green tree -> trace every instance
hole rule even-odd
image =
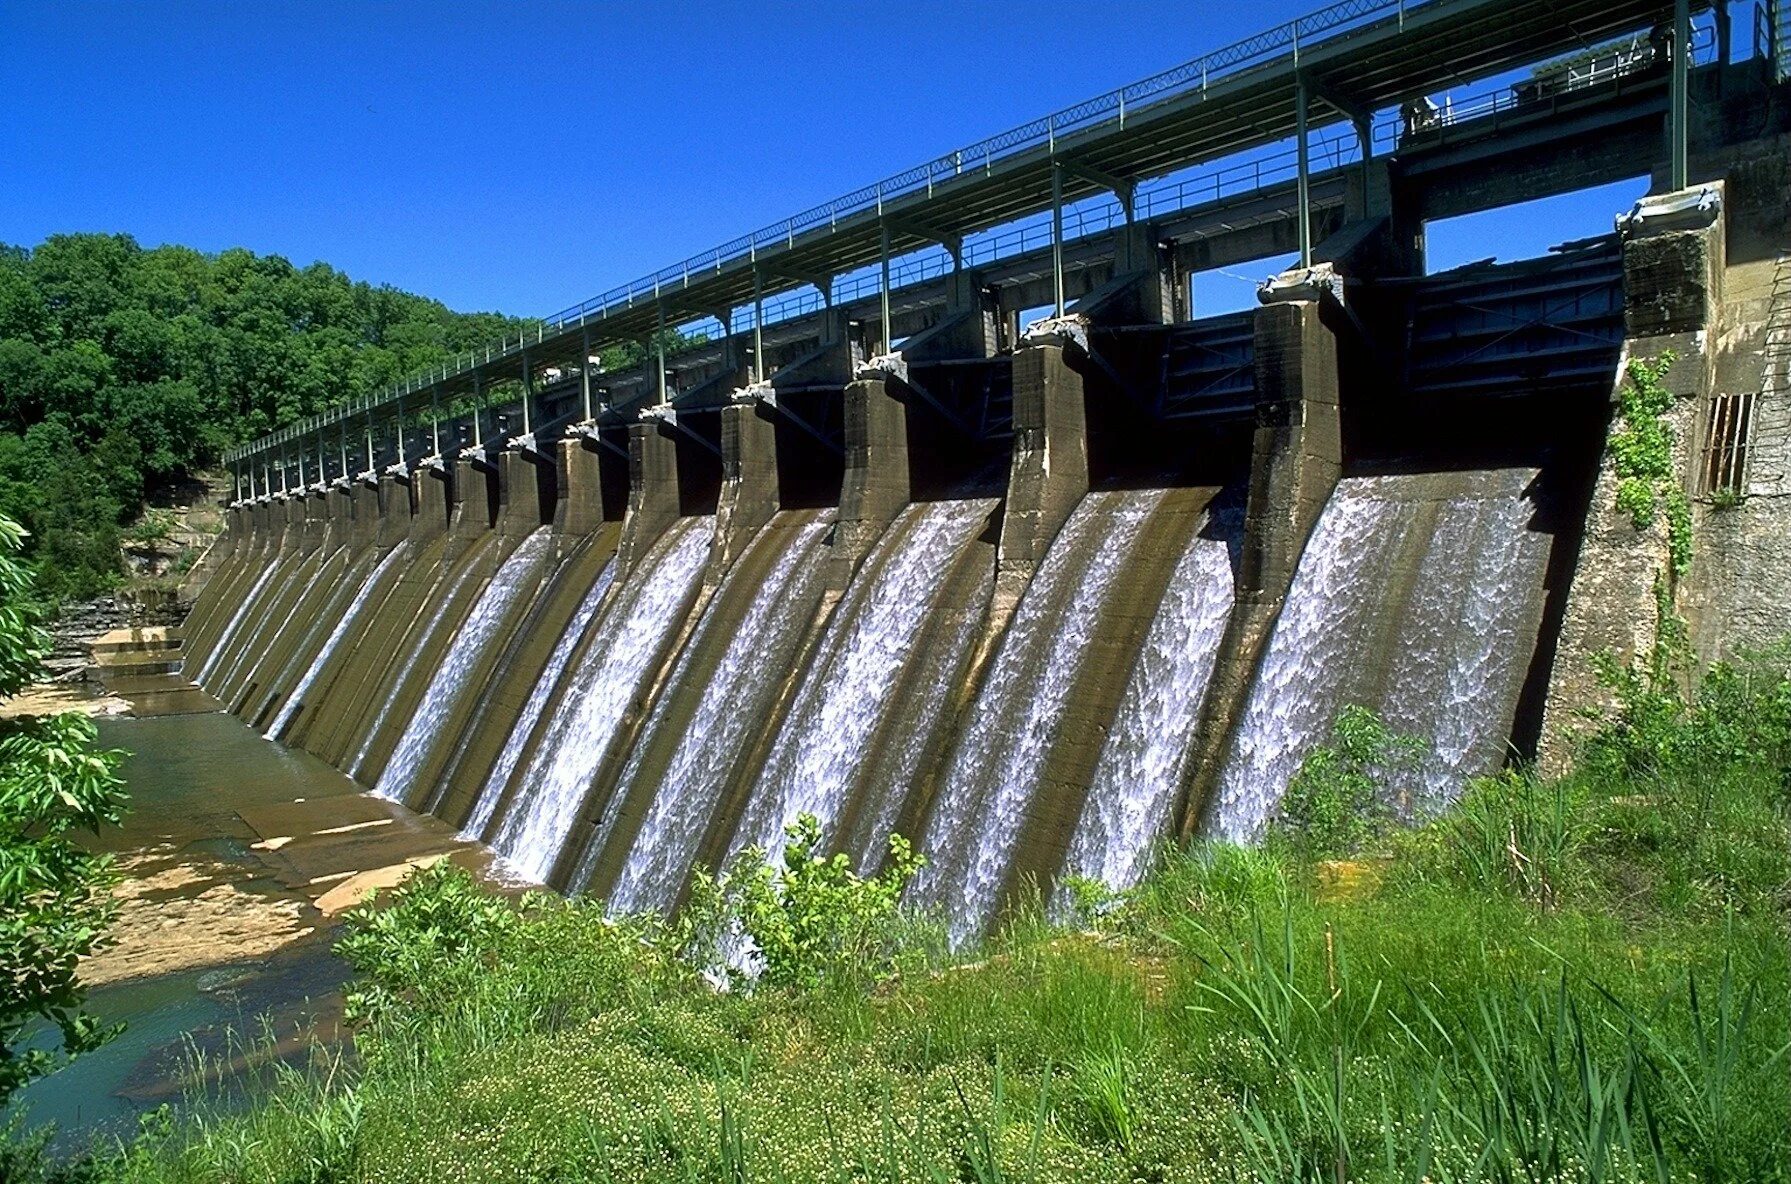
[[[126,799],[116,771],[118,754],[96,750],[94,725],[82,715],[0,717],[0,1107],[25,1083],[55,1068],[64,1059],[92,1049],[113,1035],[84,1010],[85,990],[77,975],[78,961],[101,946],[113,907],[109,894],[110,863],[77,843],[77,833],[118,822]],[[49,641],[40,626],[29,573],[16,559],[24,536],[19,525],[0,515],[0,701],[11,697],[40,676]],[[28,1029],[41,1020],[53,1025],[60,1033],[60,1051],[26,1045]]]

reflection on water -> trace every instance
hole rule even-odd
[[[402,862],[418,850],[449,850],[453,841],[445,825],[408,815],[378,829],[377,841],[320,835],[334,817],[359,821],[371,801],[358,785],[320,760],[270,743],[233,716],[216,713],[99,721],[101,744],[127,752],[123,770],[132,798],[126,822],[100,836],[94,845],[117,855],[127,876],[114,948],[85,965],[82,976],[95,984],[89,1007],[103,1023],[126,1023],[120,1038],[27,1088],[14,1103],[34,1123],[54,1121],[64,1150],[84,1145],[96,1133],[130,1134],[140,1112],[182,1100],[184,1071],[194,1053],[241,1072],[244,1044],[272,1034],[282,1059],[302,1059],[312,1036],[333,1041],[346,966],[329,952],[337,919],[320,913],[313,900],[356,866]],[[268,850],[269,819],[292,833]]]

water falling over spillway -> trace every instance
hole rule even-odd
[[[283,735],[292,718],[303,705],[305,695],[332,658],[342,641],[364,612],[375,589],[381,586],[386,573],[409,549],[401,544],[391,548],[360,584],[346,610],[334,626],[298,683],[282,703],[273,721],[264,734],[267,739],[277,739]]]
[[[436,647],[431,644],[454,603],[457,582],[466,579],[471,569],[463,568],[453,573],[453,580],[440,581],[429,601],[429,610],[420,627],[416,629],[370,724],[361,733],[361,741],[345,771],[352,777],[359,778],[394,707],[422,657]]]
[[[930,617],[946,609],[938,602],[957,555],[986,523],[996,503],[989,499],[918,504],[904,511],[867,558],[835,616],[777,738],[731,844],[732,852],[759,845],[775,860],[787,824],[804,812],[815,815],[828,836],[867,763],[878,761],[878,739],[900,704],[897,692]],[[892,785],[888,795],[896,805],[901,800]]]
[[[1214,663],[1233,605],[1233,576],[1226,542],[1196,535],[1179,562],[1128,684],[1113,730],[1104,745],[1066,856],[1064,874],[1102,881],[1115,890],[1131,887],[1141,878],[1153,844],[1167,832],[1171,810],[1186,773],[1187,758]]]
[[[1261,832],[1307,752],[1324,738],[1342,705],[1354,703],[1374,708],[1397,730],[1418,737],[1429,755],[1410,793],[1435,800],[1458,788],[1462,777],[1497,767],[1536,637],[1550,536],[1526,528],[1536,509],[1528,494],[1537,473],[1526,470],[1352,478],[1340,483],[1311,537],[1267,647],[1220,781],[1210,826],[1228,839],[1249,840]]]
[[[499,750],[461,833],[472,840],[482,840],[525,747],[537,727],[553,693],[597,613],[615,577],[617,560],[612,556],[582,599],[552,650],[505,742]]]
[[[712,603],[723,604],[729,595],[751,594],[751,600],[713,670],[699,670],[692,657],[706,650],[704,632],[723,627],[719,611],[707,616],[685,651],[618,784],[618,802],[656,783],[651,801],[609,899],[612,908],[621,912],[670,908],[693,861],[742,750],[753,741],[801,635],[811,621],[824,569],[822,541],[831,523],[817,518],[789,531],[789,540],[767,538],[779,527],[767,526],[757,545],[783,544],[784,551],[758,588],[736,589],[729,578]],[[695,679],[702,679],[701,696],[687,723],[669,723],[676,690]],[[678,741],[662,771],[646,759],[666,727],[679,727]],[[589,850],[593,861],[610,836],[602,829]],[[749,570],[743,562],[734,573]]]
[[[943,911],[955,941],[967,940],[985,926],[1002,890],[1026,807],[1040,780],[1081,663],[1099,627],[1103,604],[1121,573],[1143,525],[1162,497],[1161,491],[1087,494],[1066,522],[1026,590],[967,721],[945,776],[921,847],[934,861],[916,880],[913,890],[917,900]]]
[[[468,674],[520,598],[535,591],[552,546],[548,529],[541,527],[523,539],[483,589],[468,616],[448,646],[396,744],[374,788],[375,794],[403,802],[413,787],[419,765],[426,759],[456,703],[475,688],[469,686]]]
[[[207,685],[221,658],[234,640],[245,616],[275,572],[278,564],[270,561],[263,569],[244,598],[240,602],[204,660],[194,682],[201,686]]]
[[[554,867],[598,767],[642,681],[659,660],[669,634],[679,625],[707,556],[713,518],[688,518],[675,521],[619,590],[594,629],[580,664],[569,674],[559,708],[519,777],[517,799],[500,823],[491,844],[513,869],[528,879],[544,881]]]

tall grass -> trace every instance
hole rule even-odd
[[[1054,924],[1035,896],[980,950],[946,953],[926,920],[878,914],[875,943],[858,942],[853,925],[825,929],[824,958],[772,981],[718,992],[681,953],[689,937],[650,918],[614,919],[592,903],[536,899],[512,913],[445,868],[414,883],[361,931],[363,1014],[359,1065],[273,1071],[258,1105],[246,1113],[197,1112],[79,1166],[89,1179],[143,1182],[489,1180],[993,1182],[1038,1181],[1791,1181],[1791,976],[1784,931],[1791,860],[1791,697],[1784,677],[1721,669],[1688,698],[1640,683],[1571,775],[1551,781],[1521,769],[1466,786],[1457,807],[1404,831],[1329,828],[1334,841],[1170,850],[1138,890],[1097,900],[1081,892],[1073,925]],[[845,949],[875,951],[874,974],[844,965]],[[863,895],[842,880],[827,899]]]

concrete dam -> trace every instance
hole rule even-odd
[[[898,832],[930,859],[910,893],[970,940],[1030,885],[1050,897],[1072,876],[1135,884],[1162,843],[1199,835],[1253,840],[1344,705],[1366,705],[1424,748],[1395,788],[1414,816],[1510,761],[1556,761],[1599,696],[1592,657],[1646,652],[1664,580],[1704,660],[1773,640],[1791,618],[1791,113],[1774,7],[1761,8],[1752,50],[1739,43],[1731,5],[1368,0],[1336,8],[909,172],[591,301],[458,364],[238,449],[228,529],[192,577],[184,673],[272,740],[317,754],[378,794],[434,814],[489,844],[520,876],[629,910],[677,908],[694,869],[778,843],[799,812],[817,816],[829,845],[873,870]],[[1604,232],[1531,259],[1425,274],[1425,223],[1641,175],[1651,192]],[[1640,525],[1617,505],[1616,412],[1630,363],[1667,359],[1674,474],[1692,517],[1693,553],[1677,562],[1665,518]],[[1188,276],[1285,253],[1296,257],[1245,312],[1198,317]],[[1483,102],[1433,98],[1483,79]],[[604,368],[600,351],[632,344],[626,364]]]

